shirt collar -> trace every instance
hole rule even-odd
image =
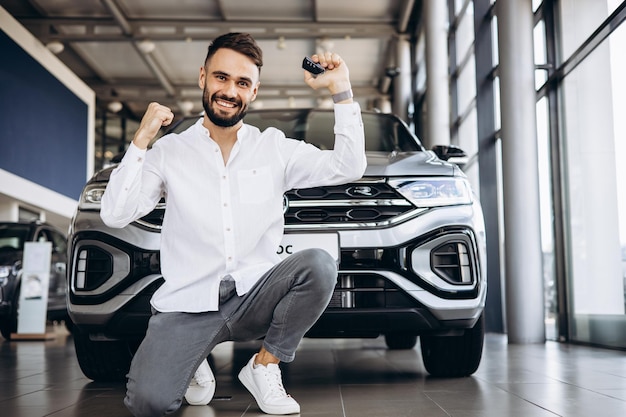
[[[204,117],[200,117],[194,125],[194,128],[203,135],[208,138],[210,138],[210,132],[203,124]],[[237,135],[238,141],[246,139],[249,135],[250,127],[244,123],[241,128],[237,131]]]

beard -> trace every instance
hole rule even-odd
[[[209,93],[205,85],[203,92],[202,102],[205,113],[211,122],[217,126],[227,128],[235,125],[244,118],[247,113],[248,106],[241,101],[240,99],[223,96],[219,96],[215,93],[209,97]],[[235,104],[239,109],[234,115],[228,116],[223,116],[219,114],[219,110],[214,110],[211,104],[216,102],[216,100],[224,101]]]

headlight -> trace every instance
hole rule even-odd
[[[17,261],[14,265],[4,265],[0,266],[0,285],[4,285],[11,276],[17,276],[19,269],[21,266],[21,261]]]
[[[92,184],[86,186],[83,191],[80,198],[79,205],[79,209],[86,209],[99,210],[101,206],[101,200],[107,185],[99,184]]]
[[[4,283],[4,280],[10,275],[11,271],[11,266],[0,266],[0,284]]]
[[[467,180],[463,178],[453,177],[450,178],[440,177],[434,178],[410,178],[389,180],[389,184],[400,192],[405,198],[418,207],[431,207],[472,204],[472,195],[471,188]]]

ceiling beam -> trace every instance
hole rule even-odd
[[[176,91],[171,83],[163,71],[150,52],[142,51],[138,40],[134,40],[132,43],[133,47],[160,83],[162,88],[166,91],[168,95],[172,97],[176,95]],[[133,35],[133,27],[113,0],[100,0],[113,16],[116,23],[121,29],[124,36],[128,37]]]
[[[163,100],[165,98],[165,93],[159,85],[143,85],[120,83],[114,84],[91,84],[90,87],[96,91],[97,95],[100,100],[115,100],[137,102],[146,102]],[[323,91],[316,91],[305,85],[273,85],[263,84],[262,88],[259,89],[258,98],[272,99],[270,98],[282,99],[293,97],[324,97],[329,95]],[[174,88],[179,92],[176,97],[169,97],[174,101],[188,99],[194,100],[201,99],[201,91],[197,85],[178,85]],[[361,86],[353,84],[352,89],[355,96],[365,98],[375,98],[385,96],[378,91],[375,86]]]
[[[375,22],[316,22],[304,21],[300,22],[262,21],[229,21],[189,19],[124,19],[121,25],[113,18],[64,18],[46,17],[38,18],[26,17],[18,20],[36,34],[42,41],[53,40],[72,42],[127,42],[132,39],[141,40],[148,38],[154,41],[195,40],[211,40],[221,33],[236,31],[245,31],[251,33],[257,40],[268,39],[275,39],[281,36],[287,39],[308,39],[320,37],[382,38],[398,34],[394,22],[385,23]],[[111,33],[110,27],[118,29],[117,33]]]

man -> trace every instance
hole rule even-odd
[[[153,310],[146,336],[133,359],[129,373],[125,403],[134,415],[152,417],[171,413],[181,407],[183,395],[190,404],[208,404],[214,394],[215,382],[206,358],[217,344],[227,340],[240,341],[263,339],[262,348],[240,372],[239,379],[254,397],[262,411],[271,414],[300,413],[300,405],[284,391],[278,363],[293,361],[298,343],[327,307],[336,282],[337,267],[334,259],[323,250],[315,249],[298,252],[281,262],[276,252],[283,235],[282,195],[286,190],[349,182],[362,177],[366,165],[364,153],[364,134],[358,103],[353,103],[347,65],[337,54],[329,52],[311,57],[327,70],[315,78],[306,71],[305,82],[314,89],[327,88],[335,101],[335,146],[333,151],[323,151],[303,142],[286,138],[282,132],[272,128],[263,131],[242,122],[248,107],[257,96],[262,58],[262,52],[249,34],[230,33],[213,40],[199,75],[199,86],[203,91],[204,117],[183,133],[162,136],[147,153],[147,148],[161,127],[171,124],[174,115],[170,109],[157,103],[150,104],[122,161],[113,173],[103,198],[101,216],[110,227],[122,227],[150,212],[163,195],[167,206],[161,233],[161,267],[165,281],[150,300]]]

